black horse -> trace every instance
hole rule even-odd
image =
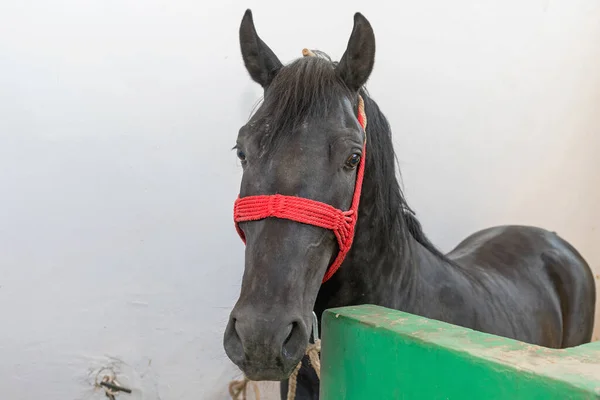
[[[302,358],[310,336],[312,310],[320,317],[326,308],[371,303],[501,336],[552,348],[576,346],[590,341],[593,327],[596,295],[592,273],[581,255],[568,243],[554,233],[537,227],[517,226],[497,226],[474,233],[448,254],[441,253],[426,237],[402,194],[397,178],[390,126],[385,117],[363,87],[372,71],[375,57],[375,39],[371,24],[359,13],[355,14],[353,29],[345,52],[338,64],[324,56],[304,57],[284,66],[257,34],[249,9],[241,21],[240,38],[243,60],[251,78],[264,88],[264,101],[240,131],[235,148],[243,166],[240,197],[279,194],[313,199],[343,210],[349,209],[355,186],[357,160],[361,158],[365,134],[367,139],[366,163],[354,243],[342,266],[329,280],[322,284],[324,274],[338,252],[338,242],[330,230],[279,218],[268,218],[239,224],[246,239],[245,269],[239,298],[232,312],[224,336],[224,347],[229,358],[252,380],[282,380],[282,397],[287,391],[287,377]],[[297,399],[318,399],[318,379],[304,361],[298,377]],[[365,132],[356,120],[360,96],[364,101],[368,124]]]

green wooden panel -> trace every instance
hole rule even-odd
[[[433,399],[454,400],[476,399],[481,400],[562,399],[600,399],[600,341],[569,349],[554,350],[499,337],[389,309],[371,305],[329,309],[323,314],[322,341],[321,400],[382,400],[386,399],[425,400]]]

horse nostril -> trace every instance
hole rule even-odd
[[[299,349],[303,344],[304,335],[302,334],[300,324],[294,320],[287,328],[288,332],[282,346],[282,354],[284,358],[288,359],[292,359],[296,358]]]
[[[231,322],[231,323],[233,327],[233,331],[232,333],[237,336],[238,340],[240,338],[240,334],[238,330],[237,319],[232,317]]]
[[[286,339],[285,339],[283,344],[284,346],[288,343],[291,338],[294,328],[295,324],[297,324],[298,323],[294,322],[289,325],[288,324],[286,335]]]
[[[237,364],[241,362],[244,357],[244,349],[241,338],[240,334],[239,334],[237,321],[235,318],[231,318],[226,329],[224,337],[224,345],[225,351],[228,356],[233,362]]]

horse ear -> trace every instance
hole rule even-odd
[[[270,48],[261,40],[256,31],[254,24],[251,10],[249,8],[245,13],[240,26],[239,32],[239,36],[242,55],[245,66],[253,80],[260,84],[265,89],[270,84],[276,73],[282,66],[282,64]]]
[[[338,72],[341,78],[351,90],[357,91],[366,83],[373,69],[375,58],[375,38],[373,30],[368,20],[362,14],[357,12],[354,16],[354,26],[348,43],[347,48],[338,65]]]

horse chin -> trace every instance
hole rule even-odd
[[[277,369],[251,368],[247,368],[245,372],[245,376],[250,380],[255,381],[282,381],[288,379],[293,371],[293,369],[286,371],[276,368]]]
[[[296,362],[290,363],[285,363],[285,366],[280,363],[276,363],[276,366],[266,366],[261,363],[235,363],[237,367],[241,370],[247,379],[253,381],[282,381],[288,379],[302,359],[302,355]]]

